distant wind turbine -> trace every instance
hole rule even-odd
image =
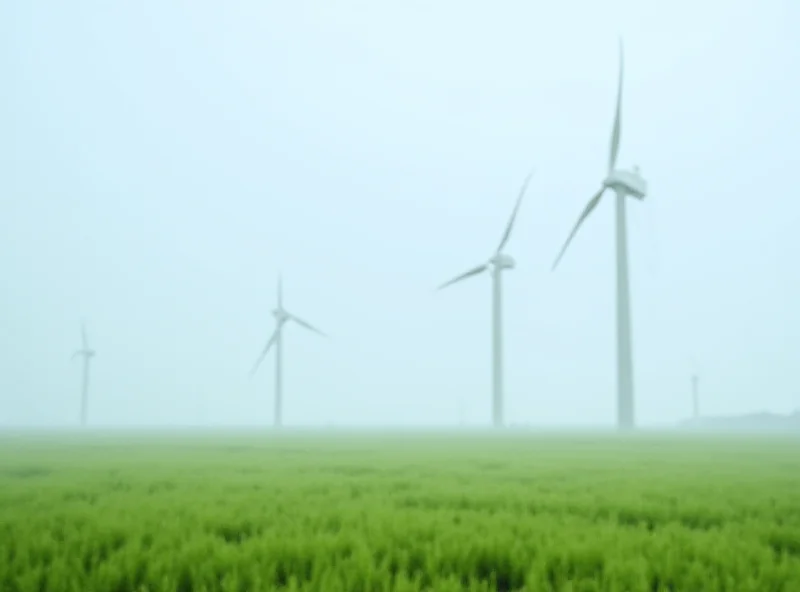
[[[623,80],[623,47],[621,38],[619,42],[620,67],[616,109],[611,138],[607,175],[599,191],[593,196],[584,209],[561,250],[553,265],[554,270],[582,224],[597,206],[606,190],[611,189],[616,193],[616,247],[617,291],[617,328],[618,386],[617,419],[618,427],[622,429],[632,429],[635,424],[633,372],[627,250],[626,223],[626,198],[631,197],[643,200],[647,192],[647,183],[639,173],[638,166],[629,171],[615,168],[619,149],[621,130],[621,107]]]
[[[501,286],[501,274],[504,269],[513,269],[515,265],[514,258],[502,252],[510,237],[521,202],[533,173],[532,170],[525,179],[523,183],[510,218],[498,247],[493,255],[487,262],[475,267],[439,286],[439,290],[488,270],[492,271],[493,287],[493,380],[492,397],[492,425],[497,428],[503,426],[503,385],[502,362],[502,309]]]
[[[277,289],[277,307],[272,311],[276,321],[276,327],[257,360],[250,373],[251,378],[255,373],[271,348],[274,344],[276,350],[275,387],[275,402],[274,421],[275,427],[281,427],[282,421],[283,388],[282,379],[282,329],[287,322],[292,321],[305,328],[322,336],[326,336],[325,334],[305,321],[285,310],[282,304],[282,280],[279,274]]]
[[[83,358],[82,392],[81,401],[81,425],[85,426],[87,422],[88,404],[89,369],[90,361],[95,355],[95,351],[89,348],[85,323],[82,323],[81,329],[82,339],[82,348],[74,352],[72,356],[73,361],[78,356]]]

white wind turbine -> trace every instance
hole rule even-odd
[[[95,351],[89,348],[85,324],[83,322],[81,327],[82,339],[82,349],[76,350],[72,356],[72,360],[79,356],[83,358],[82,390],[81,403],[81,425],[85,426],[87,422],[88,404],[89,367],[91,359],[95,356]]]
[[[272,311],[276,321],[276,327],[274,331],[251,370],[250,376],[253,376],[271,348],[275,345],[276,353],[275,382],[274,419],[275,427],[281,427],[282,421],[283,386],[282,381],[282,329],[287,322],[292,321],[305,328],[322,336],[326,336],[325,334],[305,321],[285,310],[282,303],[282,280],[279,274],[277,290],[277,307]]]
[[[693,357],[691,363],[692,368],[691,383],[692,405],[692,418],[694,422],[698,422],[700,417],[699,386],[699,369],[696,361]]]
[[[521,188],[510,219],[498,247],[493,255],[487,262],[477,266],[441,285],[438,289],[442,289],[470,277],[478,275],[491,269],[493,282],[493,378],[492,401],[492,421],[494,427],[501,427],[503,423],[503,386],[502,363],[502,312],[501,289],[501,274],[504,269],[512,269],[516,266],[514,259],[502,251],[508,242],[521,202],[533,173],[532,170],[525,179]]]
[[[621,38],[619,42],[620,61],[619,81],[615,117],[612,131],[607,174],[599,191],[593,196],[584,209],[553,265],[554,270],[581,225],[596,207],[607,189],[614,190],[616,197],[617,331],[618,385],[617,420],[619,429],[632,429],[635,423],[634,414],[634,397],[630,310],[626,226],[626,199],[631,196],[642,201],[647,193],[647,183],[639,173],[639,169],[635,165],[631,171],[616,168],[621,132],[621,101],[623,81],[623,48]]]

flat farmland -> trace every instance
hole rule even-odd
[[[800,438],[648,435],[624,437],[596,435],[380,434],[295,433],[276,436],[248,434],[15,434],[0,435],[0,591],[149,592],[308,590],[331,592],[442,590],[501,591],[795,591],[800,590]]]

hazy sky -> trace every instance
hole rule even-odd
[[[648,199],[629,204],[629,239],[637,419],[642,426],[673,422],[690,414],[690,356],[700,365],[701,410],[710,414],[800,408],[800,271],[800,204],[795,181],[800,163],[800,5],[791,0],[543,2],[194,1],[7,0],[0,7],[0,425],[75,425],[79,417],[80,363],[69,358],[80,343],[80,321],[85,317],[96,356],[92,371],[90,423],[106,425],[271,424],[274,362],[271,354],[252,382],[246,374],[272,331],[277,273],[283,271],[286,307],[332,335],[326,340],[293,325],[284,332],[286,424],[455,424],[462,397],[468,423],[489,424],[491,280],[487,274],[436,294],[435,286],[489,257],[497,245],[526,171],[537,168],[508,248],[519,266],[504,276],[506,421],[547,425],[612,424],[616,415],[613,200],[603,202],[553,274],[549,267],[578,214],[605,174],[617,75],[617,34],[625,35],[626,67],[620,166],[639,165],[650,186]]]

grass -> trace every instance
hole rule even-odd
[[[0,438],[0,591],[60,591],[64,592],[314,590],[329,592],[440,590],[692,591],[800,591],[800,439],[756,437],[583,436],[393,435],[288,435],[280,437],[245,435],[65,435],[49,437],[17,434]]]

